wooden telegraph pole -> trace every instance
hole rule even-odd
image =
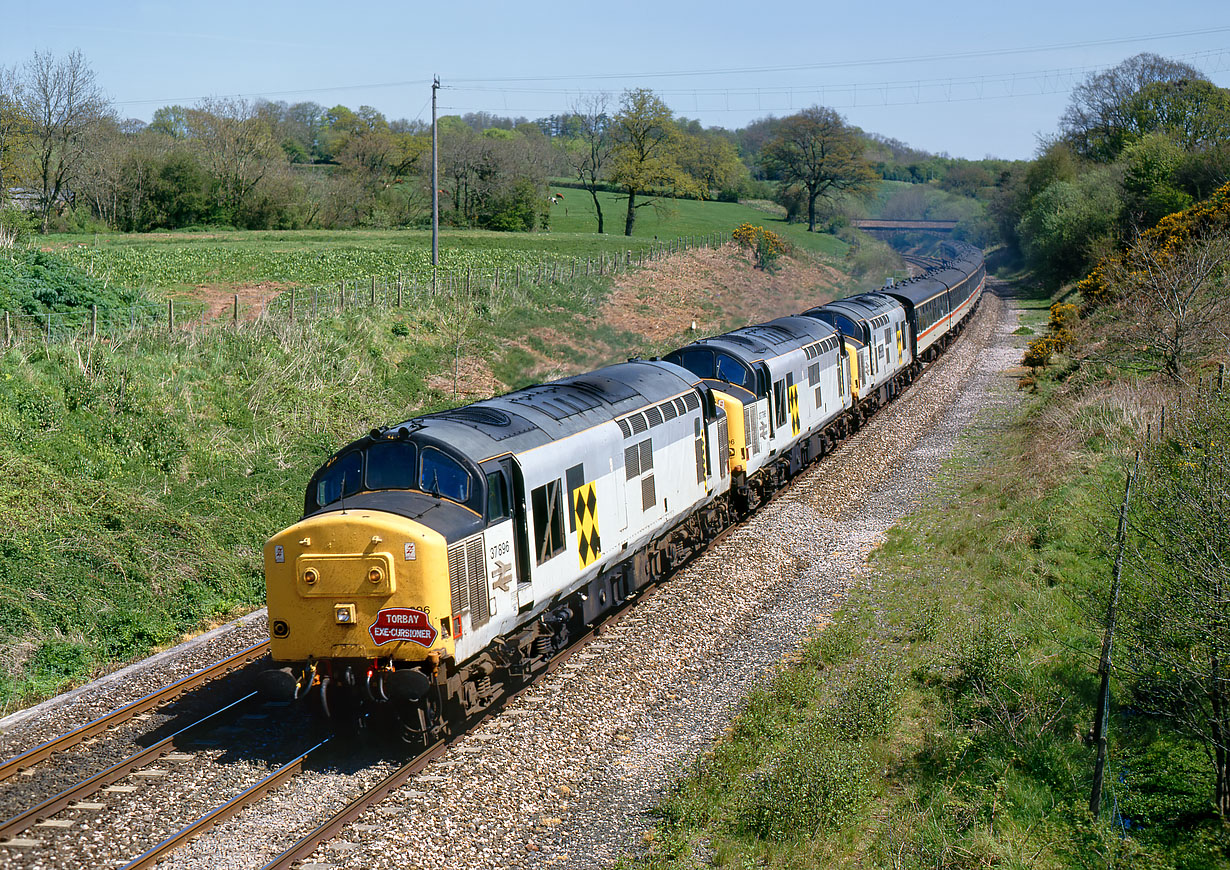
[[[439,76],[433,76],[432,93],[432,172],[431,176],[432,190],[432,284],[433,296],[436,291],[436,273],[438,265],[438,243],[439,229],[438,225],[439,209],[438,152],[437,115],[437,93],[440,86]]]
[[[1106,621],[1106,626],[1099,665],[1100,683],[1097,711],[1094,726],[1094,742],[1096,746],[1096,753],[1093,783],[1090,801],[1090,811],[1095,817],[1099,815],[1102,797],[1109,725],[1109,686],[1113,640],[1117,619],[1117,600],[1119,596],[1128,509],[1132,487],[1140,464],[1138,451],[1133,469],[1128,475],[1119,516],[1117,536],[1117,551],[1113,567],[1111,588]]]

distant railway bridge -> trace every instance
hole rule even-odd
[[[851,221],[854,227],[865,231],[875,233],[882,233],[912,231],[923,231],[943,233],[951,233],[958,223],[954,220],[889,220],[864,219]]]

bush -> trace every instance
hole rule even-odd
[[[743,223],[732,232],[732,239],[742,247],[752,252],[755,268],[773,272],[779,257],[788,251],[787,243],[777,234],[762,227]]]

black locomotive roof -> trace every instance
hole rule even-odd
[[[744,327],[724,334],[700,339],[671,353],[679,354],[691,348],[700,347],[722,350],[749,364],[762,359],[773,358],[803,347],[825,337],[821,334],[814,334],[806,329],[804,324],[796,323],[797,318],[781,318],[770,323]]]
[[[412,490],[378,490],[359,492],[321,508],[307,512],[306,516],[341,511],[360,514],[369,510],[391,513],[419,521],[442,534],[450,542],[468,537],[482,529],[484,522],[475,512],[450,501]]]
[[[458,408],[412,419],[382,431],[386,438],[404,429],[416,441],[419,434],[448,445],[476,462],[495,455],[520,452],[555,441],[677,395],[691,387],[699,379],[685,369],[667,362],[634,360],[592,372],[526,388]]]
[[[929,274],[895,284],[891,287],[885,289],[885,293],[905,300],[917,307],[946,292],[949,286],[944,282],[936,279]]]
[[[830,302],[803,312],[803,316],[818,318],[827,310],[838,312],[856,321],[865,322],[888,313],[898,307],[898,303],[882,293],[867,293]]]
[[[811,344],[833,336],[838,331],[831,324],[801,315],[793,315],[775,319],[769,323],[795,332],[798,338],[805,344]]]

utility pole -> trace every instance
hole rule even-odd
[[[437,92],[440,86],[439,76],[433,76],[432,93],[432,172],[431,176],[432,190],[432,255],[431,260],[433,269],[432,276],[432,289],[434,294],[436,290],[436,274],[438,265],[439,207],[438,160],[437,109]]]
[[[1117,608],[1126,535],[1127,516],[1132,488],[1139,466],[1140,456],[1137,450],[1134,466],[1127,478],[1124,497],[1120,509],[1117,534],[1117,551],[1113,566],[1111,586],[1104,637],[1099,664],[1100,684],[1093,737],[1096,749],[1093,785],[1090,800],[1090,811],[1096,818],[1100,813],[1109,728],[1109,686],[1113,640],[1117,619]]]

